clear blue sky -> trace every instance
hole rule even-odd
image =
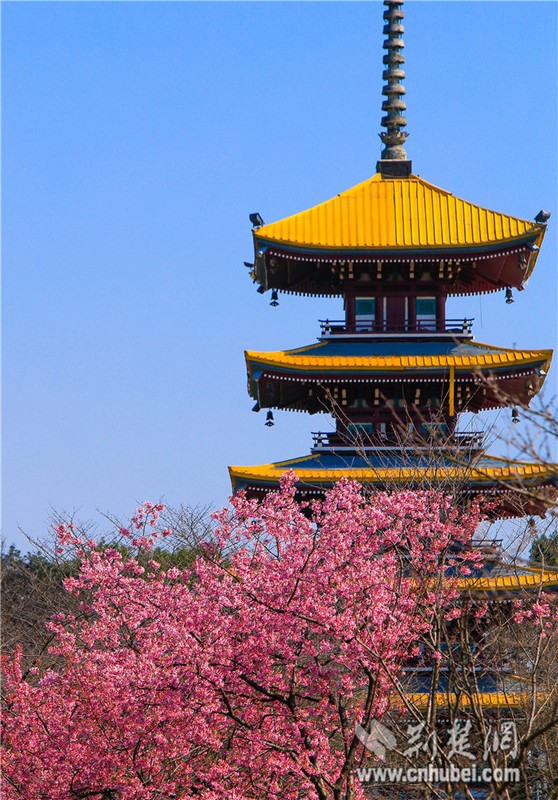
[[[270,222],[318,203],[372,175],[379,152],[383,4],[379,2],[195,3],[29,3],[3,3],[4,406],[4,541],[26,546],[17,526],[36,537],[45,534],[51,507],[94,519],[96,508],[124,515],[143,499],[222,505],[230,492],[227,464],[255,464],[305,454],[319,421],[301,414],[276,413],[276,427],[267,430],[247,395],[243,349],[279,349],[310,344],[318,334],[317,318],[341,314],[341,303],[286,296],[275,310],[253,287],[242,261],[251,259],[250,211]],[[407,2],[406,15],[408,152],[417,174],[463,198],[506,213],[531,219],[541,208],[554,210],[545,244],[527,291],[506,307],[502,295],[453,301],[449,313],[476,317],[476,339],[504,346],[547,347],[556,345],[556,4],[552,2]]]

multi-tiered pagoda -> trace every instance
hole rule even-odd
[[[251,273],[261,293],[269,291],[274,305],[279,293],[344,297],[345,318],[341,320],[322,320],[319,342],[293,350],[270,352],[246,352],[250,394],[271,422],[274,409],[332,413],[336,431],[314,434],[314,446],[309,455],[266,465],[229,468],[234,489],[257,495],[277,487],[281,473],[296,470],[300,496],[319,495],[344,476],[373,489],[400,486],[438,486],[467,496],[479,493],[491,497],[498,517],[544,513],[558,483],[558,471],[554,466],[508,460],[485,453],[482,435],[458,432],[459,414],[509,406],[514,420],[540,390],[551,362],[552,350],[518,350],[480,343],[473,338],[472,320],[451,318],[447,312],[448,297],[503,291],[509,303],[514,290],[522,292],[535,266],[550,214],[542,212],[532,221],[492,211],[458,198],[414,175],[404,147],[406,138],[402,2],[385,0],[384,85],[383,149],[375,176],[317,206],[269,225],[252,214],[255,260]]]

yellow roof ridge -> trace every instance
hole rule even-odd
[[[382,369],[397,370],[412,368],[429,369],[455,367],[457,371],[485,367],[501,367],[526,364],[543,359],[549,366],[553,350],[522,350],[494,348],[494,353],[465,354],[409,355],[361,356],[352,355],[344,356],[339,355],[329,356],[310,355],[299,357],[298,353],[303,352],[306,348],[295,351],[283,351],[267,352],[245,351],[246,361],[255,361],[266,366],[289,368],[296,370],[316,370],[332,368],[342,370]],[[506,350],[503,353],[497,350]]]
[[[332,468],[308,467],[294,470],[300,481],[338,480],[344,477],[353,480],[369,480],[373,478],[380,482],[404,482],[414,478],[422,480],[441,479],[454,479],[465,476],[482,481],[508,478],[515,481],[522,476],[558,476],[558,464],[540,464],[525,462],[510,462],[510,466],[497,467],[449,466],[422,468],[418,466],[408,467],[336,467]],[[302,460],[308,460],[307,456],[289,461],[251,466],[228,466],[231,476],[248,478],[277,480],[280,475],[287,471],[284,467]]]
[[[475,701],[483,708],[506,708],[526,706],[532,701],[532,695],[527,692],[513,691],[496,691],[494,692],[479,692],[474,694]],[[416,692],[405,695],[410,703],[419,709],[427,707],[432,700],[431,694],[427,692]],[[454,707],[458,699],[455,693],[438,692],[435,696],[437,706],[442,707],[450,706]],[[464,693],[459,698],[459,708],[469,708],[474,704],[471,697]],[[541,702],[547,697],[548,693],[539,691],[536,696]]]
[[[513,573],[506,575],[486,576],[463,578],[459,580],[459,585],[461,589],[473,589],[487,591],[518,588],[545,586],[558,583],[558,571],[550,571],[537,574],[520,575]]]

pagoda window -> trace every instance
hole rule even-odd
[[[434,331],[436,328],[437,315],[436,314],[437,306],[435,297],[416,297],[416,320],[417,328]]]
[[[364,438],[368,438],[374,433],[374,427],[373,423],[349,423],[347,427],[347,432],[348,436],[351,441],[358,441]]]
[[[446,437],[448,434],[448,426],[444,423],[424,423],[421,427],[421,434],[425,439],[434,440]]]
[[[376,302],[375,298],[366,297],[368,298],[357,297],[355,300],[355,328],[357,332],[362,331],[369,331],[373,329],[376,317]]]

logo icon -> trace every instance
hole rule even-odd
[[[367,749],[372,752],[379,758],[385,760],[386,749],[393,750],[397,744],[397,740],[391,730],[376,720],[372,720],[369,731],[356,723],[355,730],[356,736]]]

